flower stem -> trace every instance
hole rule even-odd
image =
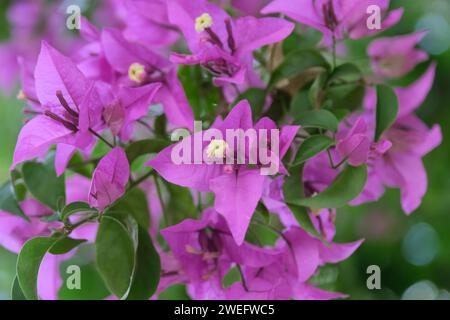
[[[337,64],[336,59],[337,61],[336,54],[336,37],[333,31],[332,40],[332,53],[333,67],[333,71],[336,68]]]
[[[148,178],[154,174],[153,170],[151,171],[134,181],[130,183],[128,190],[128,191],[136,187],[143,182],[148,179]]]
[[[95,131],[93,129],[89,128],[89,132],[90,132],[99,139],[109,146],[111,149],[114,148],[114,145],[112,144],[99,134]]]
[[[161,190],[158,179],[157,175],[156,174],[152,177],[154,177],[154,182],[156,187],[157,193],[161,207],[163,215],[164,222],[166,225],[166,227],[170,226],[165,206],[163,199]]]

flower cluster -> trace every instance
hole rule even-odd
[[[9,180],[0,190],[0,244],[19,255],[13,294],[30,299],[56,299],[65,293],[59,268],[72,258],[92,268],[106,291],[96,296],[135,299],[156,298],[173,284],[184,284],[192,299],[332,299],[346,296],[313,286],[324,265],[337,263],[349,257],[364,242],[334,243],[336,208],[378,200],[387,188],[399,188],[403,210],[408,214],[418,208],[427,188],[427,177],[421,158],[441,143],[441,131],[437,124],[430,129],[414,114],[432,87],[436,66],[422,50],[415,48],[426,32],[374,39],[369,44],[367,66],[355,64],[343,41],[371,37],[395,25],[401,18],[403,9],[390,10],[387,0],[253,0],[214,1],[200,0],[103,1],[90,15],[92,20],[79,16],[79,33],[63,40],[54,32],[65,27],[65,17],[44,1],[20,1],[9,9],[13,40],[0,46],[0,61],[12,61],[0,70],[0,85],[6,92],[14,86],[14,77],[20,76],[21,88],[17,97],[24,101],[25,124],[19,133]],[[410,73],[419,64],[426,66],[426,71],[407,87],[393,87],[387,84]],[[369,27],[369,6],[378,8],[379,26]],[[94,247],[96,256],[83,254],[83,249]]]

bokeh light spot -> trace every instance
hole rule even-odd
[[[438,236],[435,230],[429,225],[425,223],[419,223],[410,228],[403,241],[402,249],[405,259],[412,264],[418,266],[423,266],[431,263],[437,254],[439,249],[439,241]]]
[[[448,50],[450,46],[450,27],[448,23],[444,17],[440,15],[434,14],[428,14],[423,17],[417,22],[415,30],[428,30],[428,33],[421,42],[420,45],[422,48],[431,54],[438,55]]]

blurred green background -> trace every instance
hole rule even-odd
[[[381,201],[352,208],[344,208],[337,213],[337,242],[352,241],[365,237],[365,243],[352,257],[335,267],[324,268],[320,280],[325,287],[347,293],[354,299],[450,299],[450,173],[449,169],[450,145],[447,140],[450,136],[450,25],[450,0],[411,1],[405,0],[393,0],[393,7],[405,7],[405,14],[399,25],[385,33],[388,35],[409,33],[421,29],[430,29],[430,34],[421,45],[438,63],[438,71],[432,91],[419,111],[420,117],[429,125],[439,123],[442,127],[444,139],[442,145],[424,159],[429,179],[429,188],[421,207],[409,217],[404,214],[400,207],[398,190],[388,190]],[[15,98],[0,96],[0,184],[8,178],[8,169],[10,165],[17,135],[22,124],[21,105]],[[16,256],[0,247],[0,299],[8,299],[14,273]],[[381,290],[369,290],[366,285],[367,275],[366,270],[369,265],[378,265],[381,269]],[[6,37],[4,1],[0,6],[0,36]],[[363,56],[367,41],[362,41],[353,46],[354,54]]]

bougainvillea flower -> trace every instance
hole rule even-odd
[[[167,14],[167,7],[166,0],[155,0],[151,1],[141,0],[125,0],[123,2],[121,16],[122,14],[125,26],[123,33],[126,39],[132,42],[136,42],[149,47],[162,46],[166,46],[174,43],[179,38],[179,34],[176,30],[175,27],[169,24]]]
[[[102,114],[102,109],[94,83],[87,80],[72,61],[44,42],[42,47],[35,70],[35,82],[36,94],[43,112],[27,122],[20,132],[14,155],[13,167],[19,163],[44,154],[52,144],[69,144],[81,149],[88,147],[93,141],[92,130],[97,130],[103,125]]]
[[[427,175],[421,158],[438,146],[442,140],[442,133],[439,125],[435,125],[430,129],[413,113],[423,102],[433,83],[436,65],[432,64],[424,74],[415,82],[406,88],[396,88],[399,104],[399,114],[395,123],[382,137],[392,142],[392,147],[381,157],[377,158],[369,168],[369,176],[365,188],[359,197],[351,203],[356,204],[377,199],[384,193],[384,186],[399,188],[401,192],[401,201],[403,210],[408,214],[415,210],[419,206],[427,188]],[[369,112],[373,113],[376,102],[376,95],[369,91],[365,102]]]
[[[89,193],[89,204],[94,207],[102,211],[108,206],[125,194],[125,188],[128,182],[130,175],[130,166],[126,154],[119,146],[110,151],[107,155],[100,160],[93,174],[91,186]]]
[[[77,66],[88,79],[109,83],[113,82],[115,78],[113,69],[109,64],[103,52],[101,44],[101,31],[88,20],[82,16],[80,18],[80,35],[83,40],[83,43],[77,51],[71,57],[77,62]]]
[[[390,78],[400,77],[411,71],[418,63],[428,60],[428,55],[425,51],[414,48],[423,38],[427,34],[423,31],[407,35],[385,38],[376,39],[368,46],[368,54],[371,59],[373,72],[374,71],[378,76]]]
[[[325,43],[329,43],[332,36],[339,40],[344,38],[347,34],[351,39],[357,39],[378,33],[391,27],[399,21],[403,13],[403,9],[398,9],[388,12],[390,0],[345,0],[347,1],[333,0],[275,0],[261,10],[263,14],[277,13],[281,13],[286,15],[294,20],[318,30],[324,34],[325,38]],[[381,20],[381,24],[379,29],[369,29],[367,23],[369,16],[367,12],[368,7],[376,5],[380,8]]]
[[[241,91],[249,85],[259,87],[263,84],[253,71],[253,59],[252,52],[260,47],[277,42],[285,38],[293,31],[294,25],[282,19],[276,18],[263,18],[259,19],[251,16],[233,19],[222,9],[203,0],[195,1],[177,0],[168,3],[169,20],[182,31],[192,55],[173,54],[171,60],[176,63],[189,65],[198,64],[210,71],[214,76],[214,83],[218,86],[224,86],[237,85]]]
[[[392,148],[375,164],[377,172],[386,186],[399,188],[401,192],[401,201],[403,210],[408,214],[415,210],[420,204],[422,199],[426,192],[427,188],[427,177],[425,168],[421,158],[438,146],[442,140],[442,133],[439,125],[435,125],[430,129],[418,118],[414,115],[409,115],[401,118],[387,131],[385,135],[393,144]]]
[[[382,140],[376,143],[372,141],[364,118],[359,117],[354,124],[349,130],[340,130],[337,135],[338,141],[336,148],[337,152],[343,159],[347,159],[348,163],[353,166],[358,166],[367,163],[370,155],[378,156],[384,154],[391,146],[390,141]]]
[[[293,227],[286,230],[283,234],[283,238],[279,240],[277,248],[282,251],[281,258],[277,260],[273,263],[265,267],[256,268],[251,266],[244,266],[242,269],[245,280],[245,288],[243,283],[237,283],[232,286],[228,292],[227,297],[231,299],[297,299],[301,300],[306,299],[333,299],[343,297],[346,295],[324,291],[309,285],[307,282],[316,271],[319,266],[328,263],[336,263],[349,257],[361,244],[363,239],[352,243],[338,244],[333,243],[328,246],[314,238],[298,227]]]
[[[213,161],[202,161],[195,163],[174,163],[172,156],[174,148],[193,145],[202,137],[211,136],[213,129],[222,133],[222,139],[227,136],[226,129],[240,129],[245,130],[266,127],[270,119],[263,119],[253,127],[251,110],[247,101],[240,101],[231,111],[226,118],[216,126],[204,132],[196,132],[193,136],[187,137],[180,142],[163,150],[152,160],[148,164],[169,182],[183,186],[193,188],[199,191],[215,193],[215,209],[224,216],[237,243],[242,244],[248,225],[262,193],[264,182],[267,176],[261,175],[260,168],[250,167],[244,164],[239,164],[236,160],[233,165],[222,163],[217,163]],[[229,157],[235,158],[238,154],[227,155],[227,145],[224,140],[215,139],[208,141],[204,141],[201,147],[202,154],[207,154],[208,158],[217,156],[222,158]],[[284,126],[281,131],[279,141],[280,152],[275,160],[278,164],[287,151],[299,128],[298,126]],[[194,153],[195,145],[191,150],[191,159],[197,159]],[[242,137],[241,143],[245,144],[245,137]],[[248,158],[248,152],[244,156]]]
[[[267,5],[270,1],[271,0],[231,0],[231,4],[233,8],[237,9],[238,11],[244,15],[258,16],[259,15],[262,8]]]
[[[158,91],[155,97],[155,103],[162,103],[169,122],[176,126],[192,129],[194,117],[183,89],[177,77],[177,72],[175,67],[167,60],[158,54],[152,52],[144,47],[127,42],[117,30],[107,29],[102,32],[101,40],[103,51],[111,67],[122,77],[118,80],[124,85],[132,87],[138,87],[147,85],[151,83],[162,83],[162,87]]]
[[[162,83],[151,83],[143,86],[132,88],[134,87],[119,86],[119,88],[115,90],[110,86],[106,84],[99,85],[98,90],[101,102],[105,106],[102,115],[104,121],[106,125],[111,131],[113,135],[117,135],[124,141],[128,141],[132,136],[133,130],[133,126],[135,122],[148,114],[149,106],[153,101],[158,92],[161,89]]]
[[[425,72],[420,78],[410,85],[406,87],[396,87],[395,91],[397,95],[399,104],[399,108],[398,119],[413,112],[422,105],[431,89],[434,81],[436,69],[436,64],[432,63]],[[372,101],[372,105],[374,104]]]
[[[39,0],[24,0],[12,2],[6,14],[9,25],[9,33],[11,36],[7,42],[0,43],[0,89],[9,94],[15,88],[20,70],[16,59],[19,57],[29,61],[35,61],[39,52],[40,46],[43,40],[47,41],[64,52],[69,52],[78,46],[78,41],[76,37],[68,36],[66,28],[61,28],[61,24],[65,22],[65,12],[62,8],[59,3]]]
[[[247,243],[237,246],[223,218],[212,209],[208,209],[203,212],[203,220],[185,220],[177,225],[161,230],[162,235],[169,245],[183,272],[189,280],[189,291],[195,299],[221,299],[225,298],[221,280],[228,272],[233,264],[258,268],[266,266],[276,261],[279,257],[279,252],[272,250],[267,250]]]

